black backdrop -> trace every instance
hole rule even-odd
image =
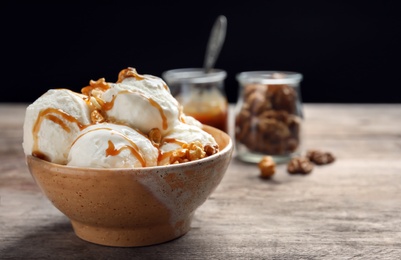
[[[196,1],[171,2],[165,1],[161,4],[151,1],[111,4],[105,2],[90,5],[44,4],[2,4],[0,18],[2,50],[2,92],[0,102],[32,102],[49,88],[67,88],[77,91],[88,84],[89,80],[103,77],[112,82],[117,80],[118,71],[128,66],[137,68],[139,73],[160,76],[162,72],[169,69],[189,67],[201,67],[211,27],[218,15],[223,14],[228,19],[227,36],[216,67],[227,70],[226,92],[230,102],[235,102],[237,98],[237,83],[234,75],[242,71],[257,70],[283,70],[301,72],[304,78],[301,84],[303,102],[356,103],[401,103],[399,68],[401,42],[399,38],[401,33],[399,9],[394,1],[366,1],[362,2],[348,1],[241,1],[220,3],[216,2]]]

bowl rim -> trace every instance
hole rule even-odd
[[[203,125],[201,129],[209,128],[222,134],[228,136],[228,142],[226,146],[221,150],[219,152],[204,158],[192,161],[182,163],[165,165],[157,166],[141,167],[133,168],[107,168],[85,167],[71,166],[50,162],[34,156],[32,155],[26,155],[25,157],[33,160],[38,161],[47,165],[54,167],[66,169],[86,170],[104,172],[112,172],[116,171],[121,172],[130,172],[134,171],[143,172],[152,171],[160,169],[166,170],[167,169],[172,170],[176,168],[189,167],[193,165],[213,160],[226,154],[233,150],[234,147],[232,139],[230,135],[217,128],[207,125]]]

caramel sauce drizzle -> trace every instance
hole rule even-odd
[[[33,144],[32,155],[49,161],[49,158],[39,150],[38,136],[43,120],[47,119],[59,125],[65,131],[69,133],[71,129],[65,121],[76,124],[79,129],[82,130],[88,126],[79,122],[78,119],[65,112],[60,109],[52,108],[47,108],[39,113],[33,127]],[[105,102],[99,98],[92,96],[92,90],[97,89],[104,91],[110,89],[110,85],[106,82],[105,78],[101,78],[96,81],[94,80],[90,80],[89,85],[81,89],[81,93],[86,96],[84,99],[91,111],[95,110],[95,106],[91,102],[91,97],[94,97],[101,107],[100,113],[104,115],[104,111],[107,111],[113,108],[117,95],[114,96],[110,102]],[[117,149],[110,139],[108,142],[108,147],[106,150],[106,156],[115,156],[125,149],[129,149],[132,154],[136,157],[144,168],[146,166],[146,162],[139,150],[136,144],[122,134],[115,131],[114,132],[120,135],[127,140],[130,144]],[[129,67],[119,72],[117,83],[121,83],[126,78],[133,77],[137,80],[142,80],[146,79],[151,80],[158,80],[157,78],[150,75],[147,76],[138,74],[135,68]],[[151,98],[138,91],[128,90],[123,90],[118,94],[134,93],[139,95],[148,100],[149,103],[158,110],[162,120],[162,127],[165,131],[168,127],[167,118],[159,104]],[[166,143],[175,143],[181,146],[186,143],[185,142],[172,138],[169,138],[162,140]],[[163,153],[159,150],[158,162],[169,156],[175,151],[171,151]],[[184,122],[183,112],[181,107],[178,117],[181,122]],[[105,129],[113,131],[111,128],[97,128],[90,131]],[[169,90],[168,86],[163,82],[163,87],[167,90]],[[148,136],[137,130],[136,131],[148,138]],[[75,139],[73,145],[82,135]]]
[[[165,152],[163,152],[160,150],[159,149],[158,162],[159,162],[171,156],[176,150],[176,149],[173,150]],[[173,138],[164,138],[163,141],[163,143],[174,143],[182,147],[184,144],[188,144],[187,143],[181,140]]]
[[[152,99],[150,98],[148,99],[151,105],[157,109],[158,109],[159,112],[161,117],[162,117],[162,126],[163,130],[166,130],[168,127],[167,118],[164,113],[163,110],[159,104]]]
[[[130,150],[131,154],[133,154],[138,160],[141,163],[142,167],[146,167],[146,162],[145,160],[139,151],[139,150],[136,144],[131,141],[124,136],[122,135],[127,141],[129,141],[131,145],[125,145],[121,147],[118,149],[116,149],[114,143],[110,140],[108,140],[108,147],[105,151],[106,153],[106,157],[109,156],[115,156],[119,154],[124,150],[126,149]]]
[[[168,158],[172,155],[175,150],[170,151],[166,152],[163,153],[163,151],[162,153],[160,149],[159,151],[158,160],[158,164],[161,160],[162,161],[167,158]]]
[[[142,80],[146,78],[144,77],[146,76],[138,74],[135,68],[129,67],[126,69],[121,70],[118,76],[118,78],[117,83],[121,83],[125,78],[133,77],[138,80]]]
[[[42,124],[43,119],[47,119],[61,126],[64,131],[69,132],[71,131],[71,128],[62,120],[58,117],[56,115],[71,123],[75,123],[78,127],[81,130],[85,128],[86,126],[80,123],[76,118],[65,112],[59,109],[52,108],[48,108],[40,112],[35,123],[34,122],[33,131],[33,150],[32,154],[35,156],[42,158],[46,157],[39,149],[38,139],[38,135]]]
[[[163,143],[174,143],[178,145],[183,146],[184,144],[188,144],[187,143],[181,140],[173,138],[164,138],[163,141]]]
[[[104,91],[105,91],[110,88],[110,86],[105,80],[105,78],[101,78],[96,81],[92,80],[90,80],[90,85],[85,87],[81,89],[82,94],[83,94],[89,97],[91,96],[91,93],[93,89],[100,89]]]
[[[148,80],[151,79],[159,80],[159,79],[151,75],[146,76],[144,75],[138,74],[135,68],[129,67],[128,68],[123,70],[119,72],[117,83],[121,83],[124,79],[131,77],[133,77],[137,80],[144,80],[146,77]],[[169,88],[165,82],[162,82],[164,89],[170,91]]]
[[[86,132],[85,134],[96,131],[101,130],[107,130],[112,132],[120,136],[130,143],[130,145],[125,145],[118,149],[116,149],[114,143],[110,140],[108,140],[108,148],[105,150],[106,156],[115,156],[121,153],[121,151],[125,149],[129,149],[132,155],[136,157],[143,167],[147,166],[146,165],[146,162],[139,150],[138,146],[130,139],[128,138],[124,135],[116,131],[111,128],[106,127],[103,127],[94,129],[91,130]],[[74,141],[71,146],[73,146],[78,139],[81,138],[84,134],[79,135]]]
[[[169,86],[168,88],[167,84],[163,83],[163,85],[164,89],[170,91]]]

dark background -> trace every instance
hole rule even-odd
[[[151,1],[110,4],[106,1],[90,5],[68,4],[2,4],[0,18],[2,50],[1,71],[2,92],[0,102],[32,102],[50,88],[67,88],[77,91],[88,84],[91,79],[105,78],[110,82],[115,82],[119,71],[129,66],[137,69],[140,74],[152,74],[158,76],[165,70],[189,67],[201,67],[211,27],[219,14],[227,16],[228,23],[226,40],[216,66],[227,71],[226,92],[230,102],[235,102],[238,94],[236,74],[242,71],[257,70],[283,70],[300,72],[304,76],[301,87],[303,101],[313,103],[401,103],[400,65],[400,16],[397,1],[268,1],[252,2],[248,1],[224,2],[191,1],[173,2],[165,1],[161,4]]]

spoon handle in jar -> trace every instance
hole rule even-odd
[[[225,39],[227,24],[227,20],[225,16],[224,15],[220,15],[215,22],[212,29],[210,37],[208,42],[204,63],[204,68],[206,73],[208,73],[213,67],[216,61],[221,49]]]

